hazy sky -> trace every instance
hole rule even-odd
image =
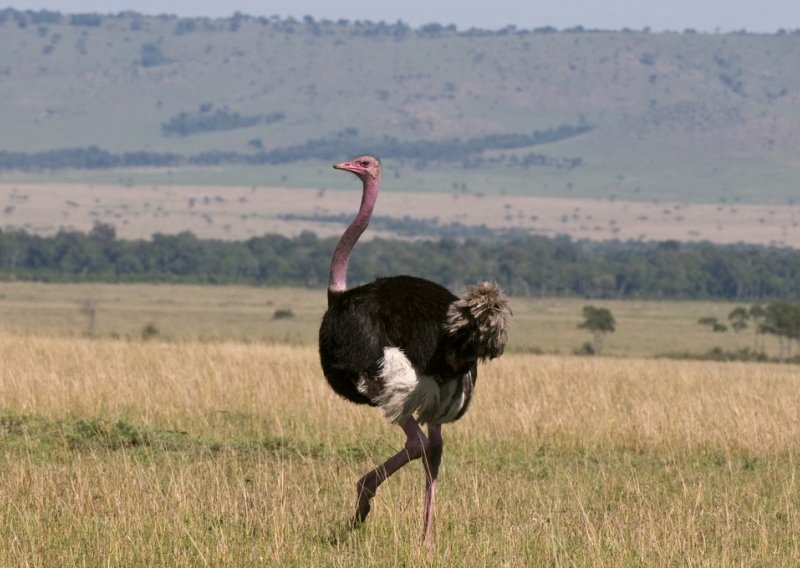
[[[184,16],[226,17],[237,11],[253,15],[273,15],[301,17],[308,14],[316,18],[383,21],[393,22],[399,19],[414,26],[432,22],[457,25],[460,30],[474,27],[497,29],[512,24],[523,29],[549,25],[562,28],[580,25],[589,28],[620,29],[626,27],[638,30],[649,25],[654,31],[694,29],[701,31],[727,31],[744,29],[756,32],[774,32],[781,28],[792,30],[800,28],[800,0],[562,0],[558,2],[538,0],[405,0],[399,2],[382,2],[378,0],[229,0],[225,1],[195,0],[0,0],[0,6],[10,6],[20,9],[49,9],[68,13],[81,12],[115,12],[131,10],[149,14],[172,13]]]

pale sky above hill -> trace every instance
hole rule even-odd
[[[753,32],[774,32],[780,29],[800,30],[800,0],[631,0],[527,0],[405,0],[401,2],[382,2],[374,0],[225,0],[175,0],[166,2],[159,0],[0,0],[0,6],[9,6],[19,9],[49,9],[67,13],[84,12],[112,13],[129,10],[150,14],[172,13],[182,16],[226,17],[237,11],[256,16],[278,15],[299,18],[309,14],[316,19],[339,19],[395,22],[399,19],[415,27],[427,23],[455,24],[459,29],[477,28],[496,29],[511,25],[521,28],[532,28],[549,25],[561,29],[578,25],[586,27],[616,30],[621,28],[683,31],[687,28],[703,31],[734,31],[743,29]]]

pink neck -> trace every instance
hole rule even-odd
[[[344,292],[346,288],[346,277],[348,261],[353,248],[361,235],[367,227],[379,192],[380,183],[378,179],[369,178],[363,182],[363,190],[361,204],[358,213],[341,237],[335,249],[331,262],[328,287],[328,292]]]

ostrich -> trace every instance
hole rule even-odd
[[[319,347],[322,370],[329,384],[337,394],[355,403],[379,407],[388,420],[399,425],[406,435],[404,448],[357,481],[357,505],[352,521],[354,527],[364,522],[370,510],[370,503],[381,483],[412,460],[422,458],[426,477],[423,517],[422,540],[430,543],[436,485],[443,447],[441,425],[459,419],[467,410],[477,378],[477,361],[496,358],[502,354],[506,343],[510,313],[506,299],[497,284],[485,282],[469,288],[459,298],[437,283],[410,276],[381,277],[370,283],[348,290],[346,286],[347,265],[353,247],[368,225],[380,186],[381,163],[377,158],[366,155],[332,166],[336,169],[352,172],[363,181],[363,193],[359,212],[338,241],[332,257],[328,287],[328,307],[320,326]],[[426,437],[420,426],[426,424],[429,430]]]

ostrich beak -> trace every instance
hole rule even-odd
[[[349,162],[344,162],[336,164],[333,165],[333,168],[339,170],[352,171],[352,163],[348,161]]]
[[[332,168],[339,170],[348,171],[360,177],[365,174],[365,169],[353,161],[347,161],[342,163],[334,164]]]
[[[363,176],[369,175],[369,171],[363,162],[362,158],[357,158],[339,163],[333,165],[333,168],[339,170],[348,171],[363,179]]]

